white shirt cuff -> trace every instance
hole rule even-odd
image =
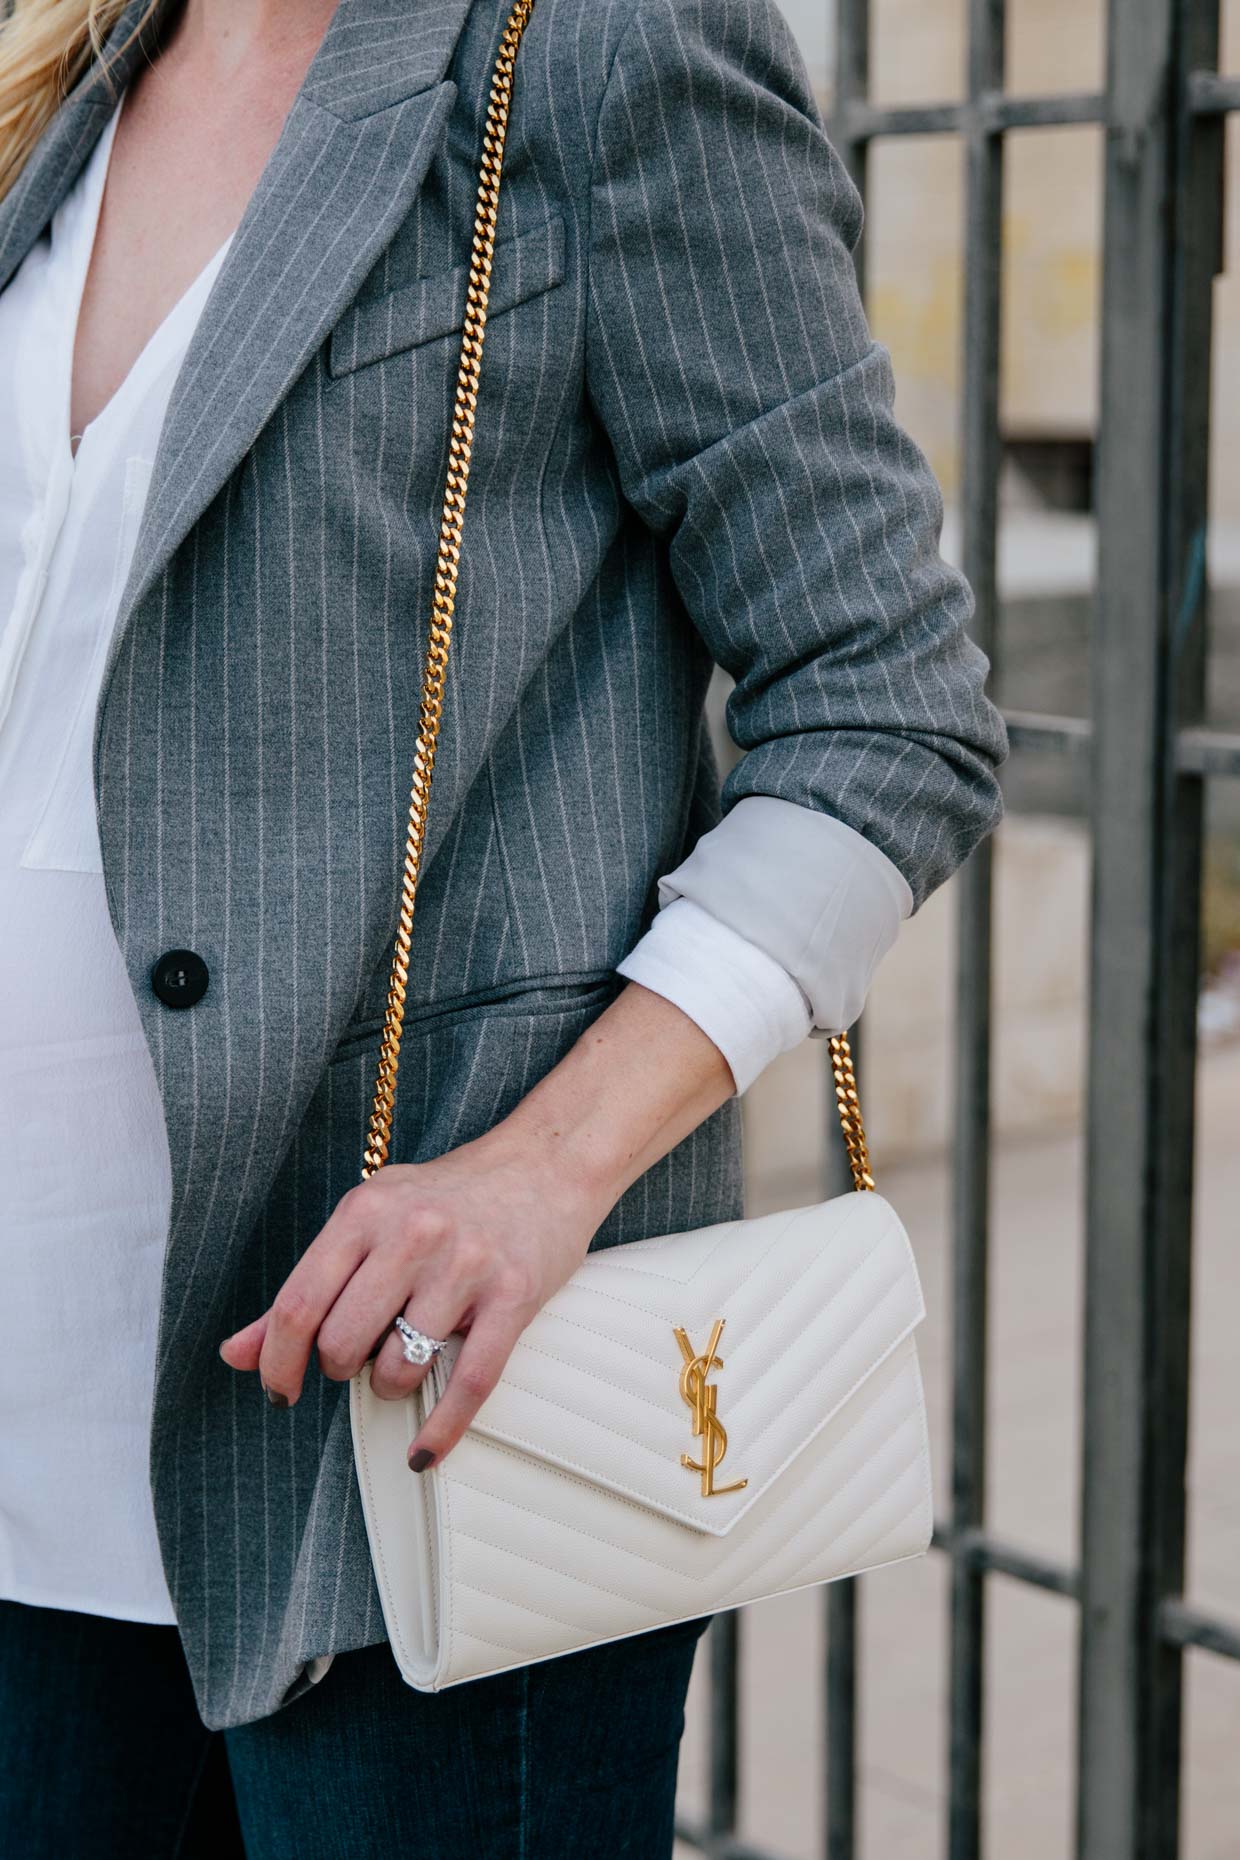
[[[731,1070],[737,1094],[742,1094],[772,1059],[800,1043],[811,1030],[810,1006],[800,987],[773,958],[690,899],[679,898],[662,907],[644,935],[617,967],[618,973],[652,990],[684,1011],[720,1049]]]
[[[661,916],[678,899],[690,900],[771,958],[798,986],[810,1005],[814,1034],[845,1031],[860,1015],[874,972],[912,908],[912,890],[894,862],[873,842],[839,818],[781,798],[757,795],[740,798],[718,825],[701,836],[681,865],[657,881]]]

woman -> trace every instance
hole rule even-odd
[[[0,844],[6,1300],[0,1323],[0,1739],[0,1849],[10,1854],[367,1856],[411,1838],[440,1856],[536,1856],[668,1854],[683,1697],[701,1620],[427,1696],[402,1686],[387,1647],[355,1488],[345,1382],[375,1351],[374,1387],[395,1399],[418,1382],[393,1319],[435,1338],[468,1333],[447,1392],[410,1451],[414,1478],[451,1452],[526,1323],[588,1250],[739,1214],[738,1096],[778,1050],[849,1024],[900,924],[999,820],[1004,731],[967,629],[970,591],[937,553],[942,501],[925,460],[893,418],[889,358],[869,336],[851,268],[861,205],[824,133],[800,57],[775,7],[680,0],[537,0],[516,64],[446,708],[418,911],[392,1164],[357,1186],[386,982],[483,123],[505,0],[20,0],[0,33]],[[729,722],[742,753],[720,796],[702,713],[712,658],[734,676]]]

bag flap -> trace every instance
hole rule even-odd
[[[724,1536],[925,1315],[921,1285],[908,1237],[892,1206],[878,1193],[853,1191],[816,1206],[593,1251],[522,1333],[498,1384],[472,1421],[472,1432],[704,1532]],[[463,1340],[454,1334],[421,1388],[429,1407],[440,1397]],[[714,1458],[711,1493],[703,1494],[704,1473],[683,1465],[682,1454],[703,1468]],[[703,1375],[705,1353],[719,1320],[723,1320],[708,1374]],[[451,1454],[441,1472],[451,1479]]]

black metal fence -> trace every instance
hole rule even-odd
[[[988,840],[961,870],[954,1085],[951,1513],[937,1524],[933,1547],[950,1559],[949,1804],[943,1847],[950,1860],[980,1860],[986,1575],[995,1571],[1078,1604],[1076,1835],[1077,1860],[1172,1860],[1179,1850],[1184,1648],[1240,1659],[1240,1625],[1205,1616],[1184,1599],[1194,1108],[1204,782],[1240,777],[1240,733],[1205,727],[1207,466],[1210,424],[1211,284],[1221,262],[1224,118],[1240,108],[1240,79],[1218,75],[1220,0],[1109,0],[1106,92],[1022,98],[1005,94],[1006,0],[968,0],[967,90],[962,102],[880,109],[869,102],[870,0],[835,0],[836,82],[832,135],[864,195],[870,146],[881,136],[960,136],[967,157],[961,434],[963,565],[977,597],[975,635],[996,664],[1002,217],[1005,144],[1008,132],[1093,123],[1106,133],[1100,404],[1095,500],[1099,545],[1088,719],[1007,711],[1013,755],[1053,753],[1078,760],[1089,778],[1092,856],[1080,1558],[1062,1567],[987,1531],[985,1483],[993,847]],[[856,1856],[857,1578],[827,1586],[823,1854],[833,1860]],[[737,1839],[738,1681],[743,1621],[723,1614],[710,1629],[710,1789],[706,1825],[680,1829],[689,1846],[718,1860],[769,1860]],[[847,1186],[833,1138],[832,1182]]]

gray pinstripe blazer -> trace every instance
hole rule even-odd
[[[721,813],[701,709],[712,657],[736,677],[729,722],[744,753],[721,800],[761,792],[834,813],[881,845],[922,902],[999,819],[1003,721],[983,690],[988,662],[966,633],[971,594],[939,556],[940,495],[924,458],[893,419],[890,360],[867,330],[850,263],[860,201],[825,136],[799,54],[772,0],[538,0],[518,61],[448,702],[418,926],[395,1155],[425,1159],[488,1128],[567,1048],[618,986],[612,970],[655,908],[655,882]],[[357,1173],[386,976],[483,115],[505,0],[341,0],[206,303],[168,412],[96,718],[95,775],[108,899],[163,1090],[174,1182],[157,1365],[150,1471],[162,1548],[202,1714],[215,1727],[258,1719],[304,1688],[309,1657],[383,1639],[354,1482],[345,1390],[313,1373],[298,1407],[280,1413],[218,1360],[217,1340],[261,1310]],[[594,1244],[723,1219],[741,1207],[735,1101],[626,1193]],[[0,210],[0,288],[44,227],[90,151],[112,102],[93,69],[60,109]],[[171,1014],[150,991],[153,959],[179,945],[205,956],[212,985],[193,1011]],[[142,8],[133,0],[110,41],[120,45]]]

